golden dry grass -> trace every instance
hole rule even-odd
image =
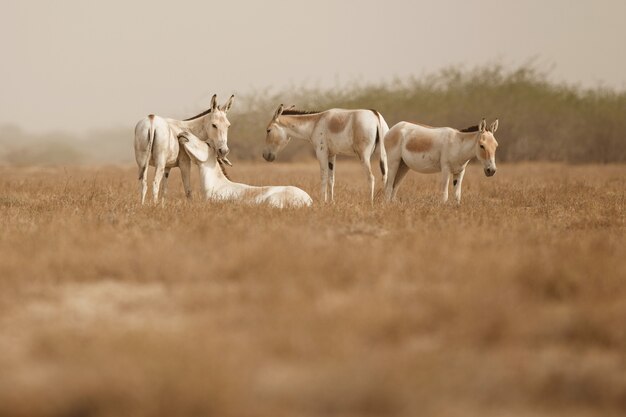
[[[335,204],[300,211],[183,201],[179,173],[171,175],[169,203],[164,207],[138,207],[134,168],[23,168],[0,171],[0,416],[408,416],[617,416],[626,413],[626,253],[625,190],[626,166],[572,166],[552,164],[501,165],[496,177],[486,179],[475,165],[467,173],[462,207],[438,204],[437,177],[411,173],[399,192],[400,203],[371,207],[366,202],[366,183],[357,165],[339,161]],[[260,184],[292,184],[302,186],[317,200],[318,171],[315,163],[282,165],[240,164],[230,171],[236,180]]]

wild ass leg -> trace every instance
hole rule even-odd
[[[334,194],[335,172],[335,167],[336,157],[334,154],[333,156],[329,156],[329,160],[328,165],[329,171],[330,201],[334,203]]]
[[[442,167],[441,189],[442,191],[442,199],[443,203],[446,203],[448,199],[448,189],[449,185],[450,173],[449,169],[445,167]]]
[[[168,180],[171,168],[167,167],[164,170],[164,174],[161,187],[161,201],[163,206],[165,203],[165,199],[167,192],[167,190]]]
[[[153,203],[156,205],[158,201],[159,194],[161,182],[164,175],[165,169],[165,161],[157,161],[155,165],[156,165],[155,175],[153,181],[153,190],[152,188],[153,196]]]
[[[373,205],[374,197],[375,179],[373,174],[371,170],[371,163],[369,159],[367,157],[363,156],[362,158],[362,162],[365,173],[368,180],[370,191],[370,201]]]
[[[392,185],[393,189],[391,197],[392,200],[395,199],[398,191],[399,186],[401,182],[409,171],[409,168],[403,160],[400,160],[399,166],[398,166],[394,181]]]
[[[190,178],[191,174],[191,161],[188,157],[179,159],[179,167],[181,172],[181,176],[185,192],[187,199],[192,199],[192,194]]]
[[[147,181],[148,183],[148,170],[145,170],[145,176],[144,173],[144,167],[140,167],[139,170],[139,181],[140,181],[139,185],[141,197],[141,204],[144,205],[148,187]]]
[[[455,197],[457,204],[460,204],[461,201],[462,183],[465,171],[465,169],[463,169],[460,173],[456,174],[453,174],[453,185],[454,189]]]
[[[320,166],[320,176],[321,180],[320,195],[320,200],[327,203],[327,186],[329,175],[328,157],[327,153],[321,151],[316,152],[317,156]]]
[[[393,158],[392,154],[388,154],[388,165],[387,180],[385,184],[383,184],[384,188],[384,194],[387,201],[391,201],[394,187],[394,183],[396,175],[400,166],[402,162],[401,158]]]

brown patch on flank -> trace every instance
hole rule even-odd
[[[408,140],[405,146],[408,151],[416,153],[425,152],[432,148],[433,142],[431,138],[417,136],[419,137],[413,137]]]
[[[342,132],[345,128],[347,124],[349,115],[346,113],[339,113],[330,117],[329,124],[329,131],[332,133],[338,133]]]
[[[399,142],[401,138],[401,136],[399,130],[395,130],[390,131],[385,137],[385,147],[388,149],[394,148]]]

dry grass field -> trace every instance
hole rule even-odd
[[[138,207],[135,167],[77,168],[0,168],[0,416],[33,417],[138,416],[624,416],[626,412],[626,165],[500,164],[497,176],[488,179],[473,165],[465,178],[463,206],[440,205],[436,176],[410,174],[400,190],[398,204],[370,206],[366,201],[366,183],[357,164],[338,162],[336,204],[294,211],[184,200],[178,171],[170,177],[170,197],[165,207]],[[305,189],[317,200],[319,175],[316,163],[273,164],[239,163],[229,170],[234,180],[259,184],[295,184]]]

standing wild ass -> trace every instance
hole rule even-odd
[[[234,101],[234,95],[230,97],[227,103],[221,106],[217,105],[217,96],[213,95],[209,109],[189,119],[179,120],[159,117],[152,114],[138,122],[135,128],[135,138],[134,145],[136,161],[138,166],[141,189],[141,204],[144,204],[147,191],[147,173],[149,164],[156,167],[152,188],[153,200],[157,204],[161,181],[163,180],[162,196],[164,200],[167,188],[167,181],[171,168],[179,166],[182,179],[187,198],[191,198],[190,171],[191,161],[185,152],[179,152],[179,143],[176,135],[183,131],[189,131],[208,144],[216,150],[221,158],[225,158],[229,151],[227,143],[227,135],[230,124],[226,116]]]
[[[183,131],[178,135],[178,139],[191,159],[199,166],[201,185],[207,199],[220,200],[230,200],[239,201],[251,204],[266,204],[277,208],[309,206],[312,204],[312,198],[304,191],[294,186],[266,186],[260,187],[231,182],[225,173],[223,167],[214,150],[191,133]]]
[[[444,204],[448,199],[448,189],[450,176],[452,176],[456,202],[460,205],[461,197],[461,188],[466,166],[470,160],[476,157],[481,161],[486,176],[493,176],[496,172],[495,152],[498,145],[494,135],[498,127],[498,120],[494,121],[488,130],[486,126],[486,122],[483,118],[479,125],[460,130],[447,127],[435,128],[428,126],[403,122],[398,123],[389,130],[385,138],[385,145],[388,152],[388,177],[385,186],[385,195],[388,201],[395,198],[399,185],[409,169],[424,173],[442,172],[441,188]]]
[[[387,159],[383,139],[389,128],[381,114],[374,110],[355,110],[333,109],[319,112],[315,112],[287,109],[281,104],[274,114],[267,128],[266,145],[263,156],[266,161],[272,162],[278,153],[285,147],[292,137],[310,141],[313,145],[320,165],[321,177],[321,200],[327,202],[327,187],[330,187],[330,200],[334,201],[334,176],[336,155],[356,155],[361,161],[370,186],[370,200],[373,201],[374,193],[374,177],[372,173],[370,160],[377,144],[379,144],[381,169],[383,174],[383,184],[386,177]]]

